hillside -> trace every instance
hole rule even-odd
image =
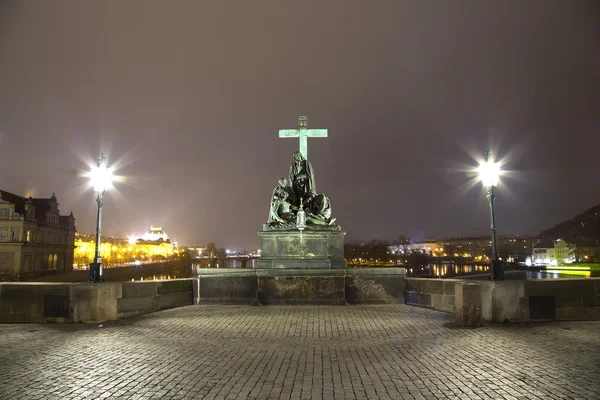
[[[578,215],[571,219],[558,224],[551,228],[540,233],[539,237],[543,239],[547,238],[554,239],[563,239],[569,242],[581,245],[596,245],[600,244],[600,205],[598,205]]]

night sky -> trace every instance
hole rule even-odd
[[[127,179],[106,196],[103,233],[123,237],[161,224],[171,237],[185,244],[205,244],[212,240],[220,247],[255,249],[259,243],[256,233],[267,219],[270,195],[280,176],[287,175],[298,140],[278,138],[278,129],[296,128],[298,115],[307,115],[309,128],[329,128],[329,138],[309,139],[309,158],[315,170],[317,190],[330,196],[334,216],[347,233],[347,239],[391,239],[401,233],[416,239],[434,236],[488,234],[488,207],[480,185],[473,185],[467,170],[488,146],[507,162],[503,168],[511,171],[498,190],[498,233],[535,233],[600,203],[600,3],[596,1],[470,1],[450,2],[398,1],[61,1],[27,2],[3,0],[0,11],[0,188],[17,194],[50,197],[56,191],[62,213],[74,212],[79,233],[93,233],[95,220],[93,194],[79,174],[103,150]]]

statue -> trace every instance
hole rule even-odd
[[[271,200],[271,205],[267,224],[272,227],[288,227],[293,228],[296,217],[292,210],[293,204],[295,197],[292,188],[289,186],[286,178],[282,177],[279,181],[277,187],[273,190],[273,194]]]
[[[306,224],[310,226],[326,226],[338,228],[332,215],[330,200],[325,194],[317,194],[315,187],[315,175],[310,163],[299,151],[294,154],[293,164],[290,168],[289,181],[283,177],[279,180],[278,185],[273,191],[267,226],[271,228],[290,229],[296,229],[298,211],[303,210],[306,214]]]
[[[310,270],[343,269],[347,267],[344,257],[344,238],[345,234],[332,216],[331,202],[325,194],[317,192],[313,167],[308,160],[308,140],[314,138],[323,138],[328,136],[328,129],[308,129],[306,116],[299,116],[298,121],[298,128],[279,130],[279,138],[297,138],[299,146],[293,156],[293,161],[286,178],[279,179],[277,186],[274,190],[271,198],[268,221],[262,225],[262,230],[258,232],[261,254],[257,265],[257,269],[299,269],[308,270],[308,273],[302,274],[298,279],[315,276]],[[306,293],[303,285],[288,289],[287,283],[284,289],[277,284],[272,288],[265,288],[262,295],[266,299],[275,296],[279,299],[279,293],[286,292],[284,298],[304,298],[310,291],[310,296],[322,289],[312,289]],[[280,274],[296,280],[296,272],[292,274]],[[330,294],[329,286],[325,291]],[[271,275],[278,276],[279,272]]]
[[[335,218],[331,219],[331,207],[330,202],[328,198],[325,194],[317,194],[310,200],[305,209],[307,214],[306,218],[307,224],[324,225],[335,225]]]
[[[296,198],[301,198],[308,202],[316,194],[314,173],[311,165],[309,161],[305,159],[300,151],[294,153],[293,163],[290,168],[289,178],[290,184],[294,191]],[[299,206],[301,204],[295,204]]]
[[[293,162],[289,171],[289,180],[281,178],[272,195],[268,221],[264,228],[279,229],[297,229],[298,214],[301,209],[305,214],[305,222],[309,229],[341,230],[339,226],[335,223],[336,219],[332,217],[330,199],[324,194],[317,193],[315,183],[315,176],[313,168],[307,157],[307,137],[327,137],[327,129],[307,129],[307,117],[299,117],[297,130],[280,130],[279,136],[285,138],[299,138],[299,150],[294,153]]]

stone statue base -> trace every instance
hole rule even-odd
[[[257,233],[261,239],[261,256],[258,262],[258,269],[286,268],[303,269],[346,269],[346,263],[344,256],[344,239],[345,233],[338,227],[333,228],[321,227],[314,229],[308,229],[302,232],[296,229],[265,229]]]

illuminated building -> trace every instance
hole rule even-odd
[[[575,261],[574,251],[574,247],[565,241],[560,239],[553,241],[548,240],[544,242],[538,242],[533,250],[534,264],[537,265],[547,265],[554,266],[572,263]]]
[[[147,241],[157,241],[161,240],[164,241],[168,241],[169,237],[168,236],[160,226],[156,227],[151,226],[151,229],[144,234],[141,238],[142,240]]]
[[[57,199],[54,194],[49,198],[26,198],[4,191],[0,191],[0,274],[9,279],[69,271],[72,269],[75,228],[75,219],[73,215],[64,216],[60,215]]]
[[[149,262],[170,259],[175,251],[174,246],[169,240],[161,227],[162,235],[156,240],[149,240],[139,239],[135,240],[108,238],[102,238],[100,253],[105,268],[124,266],[141,262]],[[76,267],[88,266],[93,259],[95,248],[95,241],[93,236],[87,235],[77,235],[75,242],[74,263]],[[162,238],[166,236],[166,241]]]

